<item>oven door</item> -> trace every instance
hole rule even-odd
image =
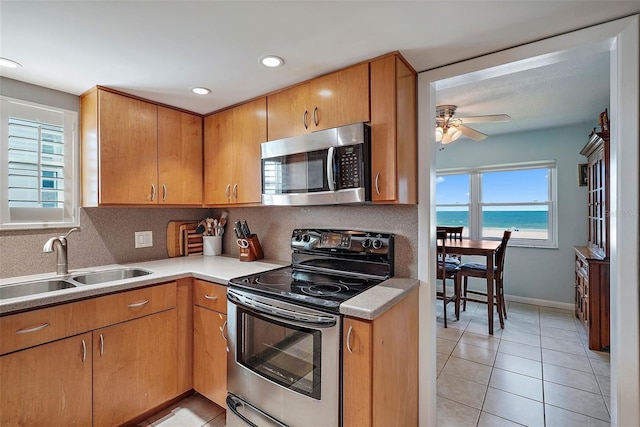
[[[227,426],[306,426],[311,418],[317,426],[340,426],[340,316],[305,308],[242,290],[229,288],[227,293],[228,299],[228,323],[229,345],[227,372],[228,399]]]

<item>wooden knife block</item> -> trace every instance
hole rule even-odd
[[[262,249],[258,238],[255,234],[245,239],[248,243],[250,245],[246,248],[239,246],[239,261],[253,261],[264,258],[263,250]]]

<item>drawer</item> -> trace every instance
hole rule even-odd
[[[0,317],[0,354],[3,354],[49,342],[91,330],[96,327],[96,308],[95,299],[81,301]]]
[[[96,298],[96,328],[102,327],[137,318],[170,309],[176,307],[177,291],[177,285],[175,281],[163,284],[149,287]]]
[[[227,303],[226,294],[227,288],[226,286],[204,281],[198,279],[194,279],[194,289],[193,300],[194,304],[203,307],[218,311],[218,312],[226,314],[227,310]]]

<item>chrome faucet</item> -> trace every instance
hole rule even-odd
[[[48,253],[56,251],[57,257],[56,271],[58,275],[64,275],[68,274],[67,240],[66,240],[69,235],[73,232],[78,230],[78,228],[71,228],[65,236],[52,237],[45,243],[43,248],[43,252]]]

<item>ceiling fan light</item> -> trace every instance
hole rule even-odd
[[[449,136],[450,140],[450,142],[452,142],[456,140],[462,135],[462,131],[459,128],[455,127],[450,127],[448,130],[447,135]]]
[[[447,132],[445,132],[442,137],[441,143],[444,145],[448,144],[452,142],[453,142],[451,138],[449,133]]]
[[[441,126],[437,126],[435,130],[435,134],[436,142],[438,142],[442,141],[443,135],[443,129]]]

